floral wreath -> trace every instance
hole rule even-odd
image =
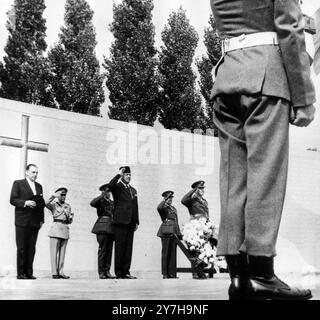
[[[216,256],[216,247],[211,245],[209,239],[212,239],[215,234],[217,234],[217,228],[214,223],[214,222],[203,217],[199,219],[193,219],[183,225],[182,231],[183,239],[186,243],[191,255],[197,259],[197,265],[203,265],[204,269],[208,269],[215,268],[218,274],[221,269],[226,269],[226,263],[224,259]]]

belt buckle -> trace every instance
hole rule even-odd
[[[245,41],[246,36],[247,35],[243,34],[239,36],[239,40],[241,43],[244,39]]]
[[[224,39],[222,42],[222,54],[224,54],[226,52],[230,45],[230,39]]]

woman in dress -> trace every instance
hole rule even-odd
[[[73,215],[70,204],[65,202],[67,193],[68,191],[66,187],[62,187],[57,189],[53,195],[46,201],[46,207],[51,211],[53,218],[53,223],[50,230],[48,235],[50,238],[50,249],[51,263],[52,279],[68,279],[71,277],[64,275],[64,265],[66,249],[69,237],[69,224],[71,224],[73,220]]]

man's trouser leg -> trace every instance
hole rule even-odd
[[[168,275],[169,273],[168,267],[169,251],[170,240],[172,240],[168,237],[162,237],[161,240],[162,244],[161,257],[161,269],[162,275]]]
[[[126,237],[125,242],[125,247],[123,261],[123,271],[124,275],[126,275],[130,273],[131,262],[132,258],[133,245],[134,233],[134,226],[133,224],[129,224],[127,227]]]
[[[26,266],[26,260],[27,262],[26,253],[27,249],[26,234],[26,229],[28,228],[20,227],[16,226],[16,236],[17,256],[17,274],[18,276],[26,274],[27,271]]]
[[[64,266],[66,250],[67,245],[68,241],[68,239],[60,239],[59,257],[58,261],[59,275],[64,275]]]
[[[221,199],[221,218],[218,245],[218,255],[231,255],[238,254],[239,250],[249,255],[268,256],[274,256],[276,243],[283,205],[286,186],[288,161],[289,103],[285,100],[275,97],[256,95],[230,95],[216,97],[215,114],[215,121],[219,129],[221,156],[220,187]]]
[[[123,271],[124,256],[126,243],[127,230],[128,226],[126,225],[122,225],[116,224],[115,226],[114,224],[115,246],[115,273],[117,277],[122,277],[125,275]]]
[[[168,266],[168,272],[171,277],[175,277],[177,276],[176,272],[177,258],[177,240],[174,238],[170,238],[169,248],[169,252],[168,259],[169,257]]]
[[[106,270],[106,264],[107,246],[107,234],[97,234],[96,236],[98,244],[99,244],[98,253],[98,273],[100,274],[104,274]]]
[[[58,267],[58,254],[59,244],[59,240],[58,238],[50,237],[50,249],[51,267],[51,271],[52,275],[57,275],[59,274]]]
[[[27,259],[27,263],[26,265],[27,271],[27,275],[33,275],[33,263],[36,250],[36,245],[39,229],[37,228],[26,228],[28,229],[28,233],[27,246],[28,246],[26,255]]]
[[[109,272],[111,267],[112,255],[113,250],[114,236],[113,234],[107,234],[106,237],[106,254],[105,271],[108,272]]]

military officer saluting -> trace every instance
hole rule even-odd
[[[192,190],[191,190],[183,197],[181,201],[183,205],[184,205],[188,208],[190,216],[191,219],[195,219],[204,218],[209,219],[209,212],[207,200],[203,198],[204,192],[205,184],[206,183],[202,180],[194,182],[191,186]]]
[[[311,291],[292,288],[278,279],[274,272],[273,261],[285,194],[287,177],[289,122],[300,127],[308,126],[314,117],[315,90],[310,77],[309,60],[305,44],[303,15],[298,0],[211,0],[211,5],[218,32],[222,40],[222,58],[215,68],[215,82],[212,89],[211,96],[214,102],[214,121],[219,130],[219,140],[221,153],[220,172],[221,215],[218,242],[217,255],[225,256],[231,278],[229,293],[229,299],[311,299]]]
[[[115,277],[110,272],[114,240],[113,219],[114,203],[111,199],[111,192],[108,184],[104,184],[98,189],[102,192],[98,197],[94,198],[90,203],[92,207],[96,208],[97,212],[98,218],[92,230],[92,232],[96,234],[96,238],[98,243],[98,273],[100,279],[114,279]]]
[[[209,213],[208,202],[204,197],[205,181],[202,180],[194,182],[191,186],[192,190],[191,190],[182,198],[181,203],[187,207],[189,211],[190,216],[190,220],[197,219],[206,218],[204,219],[209,220]],[[201,270],[198,272],[193,272],[193,279],[206,279],[205,273]],[[215,246],[217,242],[217,235],[213,235],[210,241],[211,246]],[[211,277],[213,272],[210,272]]]
[[[162,193],[163,199],[157,208],[161,218],[162,223],[158,231],[157,236],[161,238],[162,246],[161,264],[162,270],[162,274],[164,279],[171,278],[177,278],[176,273],[176,255],[177,241],[178,241],[174,235],[175,234],[179,237],[181,237],[181,233],[179,228],[177,210],[172,204],[173,197],[174,193],[173,191],[166,191]]]
[[[53,218],[53,223],[51,227],[48,235],[50,239],[50,249],[51,263],[52,279],[69,279],[70,277],[64,274],[64,263],[65,259],[66,249],[70,235],[69,228],[69,224],[73,223],[73,215],[70,204],[66,202],[66,198],[68,191],[68,189],[64,187],[59,187],[55,192],[46,202],[46,207],[51,211]]]

